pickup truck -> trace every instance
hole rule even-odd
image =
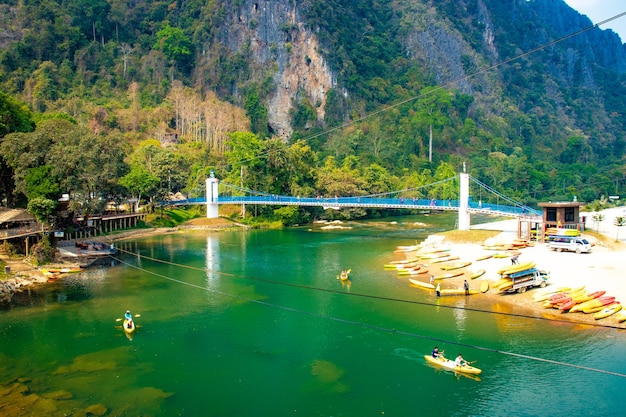
[[[525,292],[528,288],[537,287],[537,286],[543,288],[547,285],[547,281],[550,275],[547,271],[534,268],[526,270],[506,275],[506,276],[512,280],[512,286],[504,291],[509,292],[516,292],[521,293]]]
[[[560,238],[557,240],[552,240],[548,242],[548,246],[550,250],[561,252],[566,251],[576,252],[578,254],[591,252],[591,244],[586,239],[579,237],[569,237],[567,238]]]

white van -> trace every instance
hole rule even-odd
[[[548,242],[548,246],[550,250],[554,250],[560,252],[565,251],[569,251],[579,253],[587,253],[591,252],[592,245],[585,239],[581,237],[558,237]]]

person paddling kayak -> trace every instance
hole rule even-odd
[[[464,359],[462,355],[462,354],[459,353],[455,361],[456,366],[464,366],[469,365],[469,362]]]

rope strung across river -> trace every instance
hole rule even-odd
[[[201,286],[147,270],[132,264],[114,256],[110,257],[122,264],[151,275],[194,288],[232,298],[241,299],[253,303],[292,312],[352,325],[395,334],[463,347],[547,363],[625,378],[626,374],[564,362],[527,355],[471,344],[451,340],[441,339],[410,332],[340,318],[306,311],[229,293]],[[205,272],[209,272],[229,277],[304,289],[358,297],[436,307],[470,311],[488,314],[494,314],[538,320],[555,321],[571,324],[583,324],[600,327],[615,327],[562,320],[553,320],[520,314],[497,312],[477,309],[438,305],[431,303],[365,294],[354,293],[322,288],[263,279],[246,277],[199,267],[195,267],[155,258],[124,250],[117,249],[121,252],[151,261],[187,269]]]

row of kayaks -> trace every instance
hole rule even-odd
[[[543,302],[544,308],[554,308],[564,312],[574,313],[579,312],[587,314],[593,314],[594,319],[599,320],[612,316],[621,311],[623,307],[619,301],[613,296],[606,295],[606,291],[600,291],[588,292],[584,286],[572,289],[562,288],[552,292],[546,292],[536,295],[533,299],[537,302]],[[621,313],[616,316],[618,322],[626,321],[626,315]]]
[[[399,277],[409,277],[409,281],[410,285],[421,288],[434,291],[436,287],[433,282],[459,277],[467,273],[470,279],[475,279],[485,274],[485,269],[480,269],[473,271],[465,271],[464,269],[472,264],[472,262],[459,260],[459,257],[451,254],[449,249],[433,249],[418,251],[415,252],[414,256],[403,260],[392,261],[384,265],[385,270],[395,270]],[[488,291],[490,285],[486,280],[481,283],[480,291],[477,289],[470,289],[466,292],[464,288],[452,288],[440,289],[439,294],[443,296],[446,295],[471,295]],[[419,279],[420,276],[426,276],[430,274],[430,282],[426,282]],[[408,251],[410,247],[397,247],[396,252],[400,251],[403,252]],[[429,264],[434,270],[427,269]],[[489,259],[490,255],[482,259]],[[440,274],[434,274],[440,270]],[[424,263],[426,260],[428,264]]]
[[[536,266],[536,262],[530,261],[529,262],[518,264],[514,264],[500,269],[496,272],[500,275],[505,276],[530,269]]]
[[[527,240],[516,239],[511,242],[504,243],[484,244],[482,248],[489,250],[505,252],[508,251],[515,251],[526,247],[531,244]]]

